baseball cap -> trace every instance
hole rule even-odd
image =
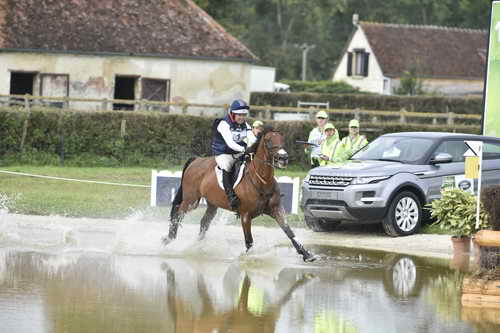
[[[323,118],[328,119],[328,114],[324,111],[320,111],[316,113],[316,118]]]
[[[352,119],[349,123],[349,127],[358,127],[359,129],[359,121],[356,119]]]
[[[257,120],[253,122],[252,126],[253,128],[260,127],[264,126],[264,123],[262,121],[258,120]]]
[[[327,123],[324,128],[325,131],[329,129],[335,129],[335,126],[331,123]]]

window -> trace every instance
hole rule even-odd
[[[452,157],[452,162],[464,162],[465,160],[464,154],[468,149],[468,148],[463,141],[443,141],[436,150],[434,156],[440,153],[447,153],[451,155]]]
[[[35,78],[37,74],[36,72],[11,72],[10,83],[10,95],[33,95],[34,85]],[[23,98],[10,98],[10,106],[15,106],[24,105],[25,102]],[[32,104],[31,100],[29,103]]]
[[[369,54],[363,49],[354,49],[353,52],[348,52],[348,56],[347,73],[348,76],[362,76],[367,77],[369,72]]]
[[[391,91],[390,90],[390,83],[389,79],[384,79],[383,82],[383,93],[387,95],[390,95]]]
[[[353,155],[352,160],[393,160],[411,164],[419,162],[429,151],[429,149],[434,142],[428,139],[408,137],[388,136],[383,136],[378,138]]]
[[[170,99],[170,80],[160,79],[142,78],[142,99],[152,101],[168,102]],[[149,106],[148,109],[153,110],[168,111],[168,107],[159,105],[157,106]]]
[[[32,72],[11,72],[10,89],[10,95],[24,95],[26,94],[33,95],[34,80],[36,73]]]
[[[500,159],[500,143],[492,143],[486,142],[484,143],[483,154],[483,159],[488,160],[496,159]]]
[[[115,78],[114,99],[129,100],[135,100],[136,93],[135,95],[137,77],[131,76],[116,76]],[[113,110],[134,110],[134,104],[118,103],[113,103]]]

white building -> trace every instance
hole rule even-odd
[[[35,2],[28,0],[10,1],[0,0],[0,94],[13,94],[57,97],[167,101],[209,104],[226,104],[237,98],[248,99],[252,88],[256,56],[244,45],[228,33],[214,20],[191,0],[151,0],[147,2],[102,0],[57,1],[41,0]],[[81,109],[102,109],[102,103],[72,103],[69,107]],[[274,84],[274,75],[267,75],[260,85],[265,86]],[[108,106],[117,109],[126,109],[127,105],[116,104]]]
[[[416,77],[421,81],[423,90],[448,95],[457,95],[478,94],[482,93],[483,87],[487,41],[487,32],[482,30],[464,29],[433,26],[420,26],[363,22],[357,22],[356,15],[353,21],[355,29],[347,45],[333,76],[333,81],[344,81],[364,91],[382,94],[392,94],[400,85],[401,78],[412,69],[416,70]]]

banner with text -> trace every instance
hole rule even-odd
[[[180,184],[182,173],[181,171],[173,172],[152,170],[151,185],[151,206],[170,206],[175,196],[175,194]],[[293,178],[284,176],[276,178],[280,187],[282,204],[287,213],[298,214],[300,183],[300,178],[298,177]],[[204,199],[199,204],[205,204]]]

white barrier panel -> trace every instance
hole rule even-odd
[[[180,180],[182,175],[181,171],[172,172],[167,170],[162,171],[152,170],[151,181],[151,207],[162,206],[170,206],[175,196],[175,194],[180,184]],[[285,176],[276,178],[280,187],[282,198],[282,204],[287,213],[298,214],[300,183],[300,178],[298,177],[293,178]],[[205,204],[204,198],[201,202],[201,204]]]

